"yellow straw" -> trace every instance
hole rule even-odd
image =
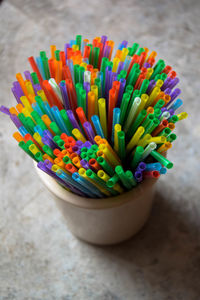
[[[116,72],[117,70],[118,65],[120,61],[121,60],[117,57],[116,56],[113,60],[113,65],[112,72]]]
[[[38,96],[40,96],[43,101],[47,101],[46,95],[45,94],[43,90],[38,90],[40,91],[37,91]]]
[[[153,71],[153,68],[148,68],[147,70],[146,79],[149,79],[153,73],[154,69]]]
[[[78,141],[79,140],[81,140],[84,144],[86,141],[86,140],[82,133],[78,130],[80,129],[74,128],[72,131],[72,133]]]
[[[144,148],[149,142],[150,144],[150,141],[152,137],[150,134],[146,134],[142,139],[141,138],[137,144],[137,146],[140,146]]]
[[[188,114],[185,112],[183,112],[177,115],[179,119],[179,121],[184,119],[188,117]]]
[[[116,124],[114,127],[114,149],[117,153],[118,151],[118,134],[117,134],[120,130],[121,132],[121,125],[120,124]]]
[[[128,54],[129,50],[127,48],[123,48],[122,50],[121,61],[124,62],[126,58],[126,57]]]
[[[149,99],[145,107],[146,108],[148,106],[150,106],[160,92],[160,88],[156,86],[156,88],[155,86],[151,93],[149,97]]]
[[[145,130],[144,127],[140,126],[135,133],[128,144],[126,148],[127,152],[130,152],[137,144],[140,138],[143,134]]]
[[[26,96],[21,96],[20,99],[24,107],[31,113],[33,110],[30,103],[27,98]]]
[[[95,96],[95,115],[98,115],[98,86],[96,85],[92,85],[91,87],[91,91],[94,92]]]
[[[152,137],[149,142],[149,143],[152,142],[156,143],[157,144],[161,144],[166,142],[166,137],[162,136],[155,136],[157,137]]]
[[[107,139],[107,124],[106,109],[106,103],[104,98],[100,98],[98,101],[99,113],[100,122],[104,133],[104,135]]]
[[[42,143],[42,138],[38,132],[35,132],[33,135],[33,137],[40,146],[43,147],[44,145],[43,141]]]

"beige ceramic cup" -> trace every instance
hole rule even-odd
[[[60,208],[70,230],[75,236],[89,243],[100,245],[109,245],[119,243],[128,239],[134,235],[143,227],[149,216],[152,206],[156,180],[152,179],[149,179],[140,184],[134,189],[119,196],[99,199],[96,199],[81,197],[73,193],[68,192],[51,177],[36,167],[37,172],[41,180],[51,193],[53,195],[58,207]]]

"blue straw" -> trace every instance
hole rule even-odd
[[[76,172],[72,174],[72,178],[79,184],[83,187],[81,188],[86,188],[91,193],[92,197],[103,197],[103,196],[100,191],[87,180],[79,175],[80,174]]]
[[[55,119],[58,126],[61,130],[63,132],[67,134],[67,135],[71,135],[70,134],[60,114],[60,112],[57,106],[53,106],[52,108],[51,106],[51,110],[53,114]]]
[[[41,125],[37,125],[34,127],[34,131],[39,133],[41,137],[42,135],[43,137],[43,131],[40,126]]]
[[[18,128],[19,131],[22,136],[24,136],[29,132],[24,128],[26,127],[22,126]]]
[[[36,57],[36,62],[42,76],[45,81],[46,79],[45,72],[44,71],[42,62],[41,57]]]
[[[163,167],[159,170],[160,174],[166,174],[167,173],[167,169],[164,167]]]
[[[71,185],[75,188],[79,190],[85,194],[86,196],[90,197],[94,197],[93,194],[84,187],[79,184],[73,180],[71,176],[65,173],[64,173],[61,169],[56,172],[56,175],[60,178],[65,182],[70,184]]]
[[[44,101],[44,106],[47,114],[51,121],[56,122],[56,121],[52,113],[51,108],[48,102],[46,101]]]
[[[40,108],[38,104],[39,103],[34,102],[36,103],[32,103],[32,108],[38,113],[41,118],[44,114]]]
[[[112,129],[112,133],[111,140],[113,144],[114,142],[114,128],[116,124],[120,124],[120,115],[121,111],[120,108],[114,108],[113,111],[113,120]]]
[[[162,165],[158,162],[154,163],[150,163],[146,164],[145,172],[146,171],[152,171],[156,170],[160,172],[160,171],[162,167]]]
[[[181,99],[177,99],[172,105],[170,108],[171,109],[173,109],[174,111],[177,110],[181,105],[182,107],[183,101]]]
[[[103,138],[105,138],[101,124],[98,116],[97,115],[93,115],[91,118],[92,121],[96,131],[97,135],[99,135]]]

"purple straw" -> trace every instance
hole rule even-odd
[[[30,73],[27,69],[25,72],[24,70],[24,74],[27,81],[28,79],[32,84],[33,86],[33,81]]]
[[[146,168],[146,163],[142,162],[140,162],[137,168],[137,171],[143,172]]]
[[[182,91],[178,88],[177,88],[173,91],[172,91],[171,95],[170,93],[171,99],[166,105],[167,108],[180,94],[181,92]]]
[[[143,179],[142,172],[140,171],[136,171],[134,175],[135,178],[137,182],[141,182]]]
[[[152,79],[150,82],[148,87],[146,93],[147,94],[149,95],[151,92],[156,83],[156,81]]]
[[[76,145],[80,148],[83,146],[83,142],[81,140],[77,140],[79,141],[76,141]]]
[[[124,66],[124,62],[119,62],[117,70],[117,74],[119,74],[123,68]]]
[[[20,127],[23,126],[22,124],[16,115],[12,114],[10,114],[10,117],[13,122],[18,129]]]
[[[90,122],[85,122],[83,125],[83,126],[86,131],[88,136],[91,143],[94,144],[94,139],[95,135],[91,125]]]
[[[65,82],[61,81],[59,84],[59,85],[61,92],[64,106],[66,110],[70,109],[70,106],[68,96]]]
[[[168,88],[165,90],[165,94],[170,95],[171,94],[171,90],[172,89]]]
[[[21,103],[21,101],[17,93],[17,92],[16,88],[12,87],[11,90],[16,99],[17,102],[20,103]]]
[[[88,169],[90,168],[88,161],[84,159],[83,158],[80,162],[83,168]]]
[[[74,114],[72,110],[67,110],[67,114],[70,121],[73,127],[74,128],[78,128],[80,131],[81,133],[82,131],[77,121],[74,116]]]
[[[122,98],[124,91],[126,83],[126,80],[123,78],[121,78],[120,81],[120,87],[119,91],[118,98],[117,102],[116,107],[120,107],[122,99]]]
[[[83,147],[85,147],[89,149],[91,148],[92,144],[88,141],[86,141],[83,145]]]
[[[1,112],[10,116],[9,108],[6,107],[2,105],[0,108],[0,110]]]
[[[175,77],[177,78],[174,78],[168,86],[168,88],[173,89],[179,82],[180,81],[179,78]]]
[[[76,145],[72,147],[73,152],[74,152],[79,155],[80,155],[81,151],[79,147]]]
[[[166,88],[170,85],[171,81],[172,81],[170,77],[166,78],[161,88],[161,91],[165,91]]]
[[[151,66],[147,61],[146,63],[145,61],[144,68],[151,68]]]

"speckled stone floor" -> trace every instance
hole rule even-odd
[[[4,114],[0,118],[0,149],[1,153],[0,168],[1,187],[0,202],[0,300],[18,300],[29,299],[37,300],[70,299],[119,300],[156,300],[165,299],[200,300],[200,188],[199,184],[200,170],[200,127],[199,122],[200,96],[199,89],[200,67],[200,4],[199,0],[181,1],[176,0],[162,1],[155,0],[145,1],[138,0],[110,1],[80,0],[62,1],[44,0],[40,1],[6,0],[0,6],[0,80],[1,84],[0,103],[9,106],[15,103],[10,91],[10,87],[15,78],[15,73],[23,71],[29,67],[26,57],[35,55],[42,49],[47,50],[52,42],[59,47],[79,33],[88,38],[104,34],[118,42],[126,38],[131,42],[136,41],[152,50],[156,50],[162,58],[175,68],[181,80],[182,98],[184,102],[184,109],[191,116],[177,126],[178,139],[175,146],[169,153],[169,157],[174,163],[174,169],[160,180],[152,213],[147,225],[136,237],[121,245],[103,248],[91,246],[76,239],[68,230],[61,215],[50,196],[37,177],[30,160],[19,150],[11,136],[14,128]]]

